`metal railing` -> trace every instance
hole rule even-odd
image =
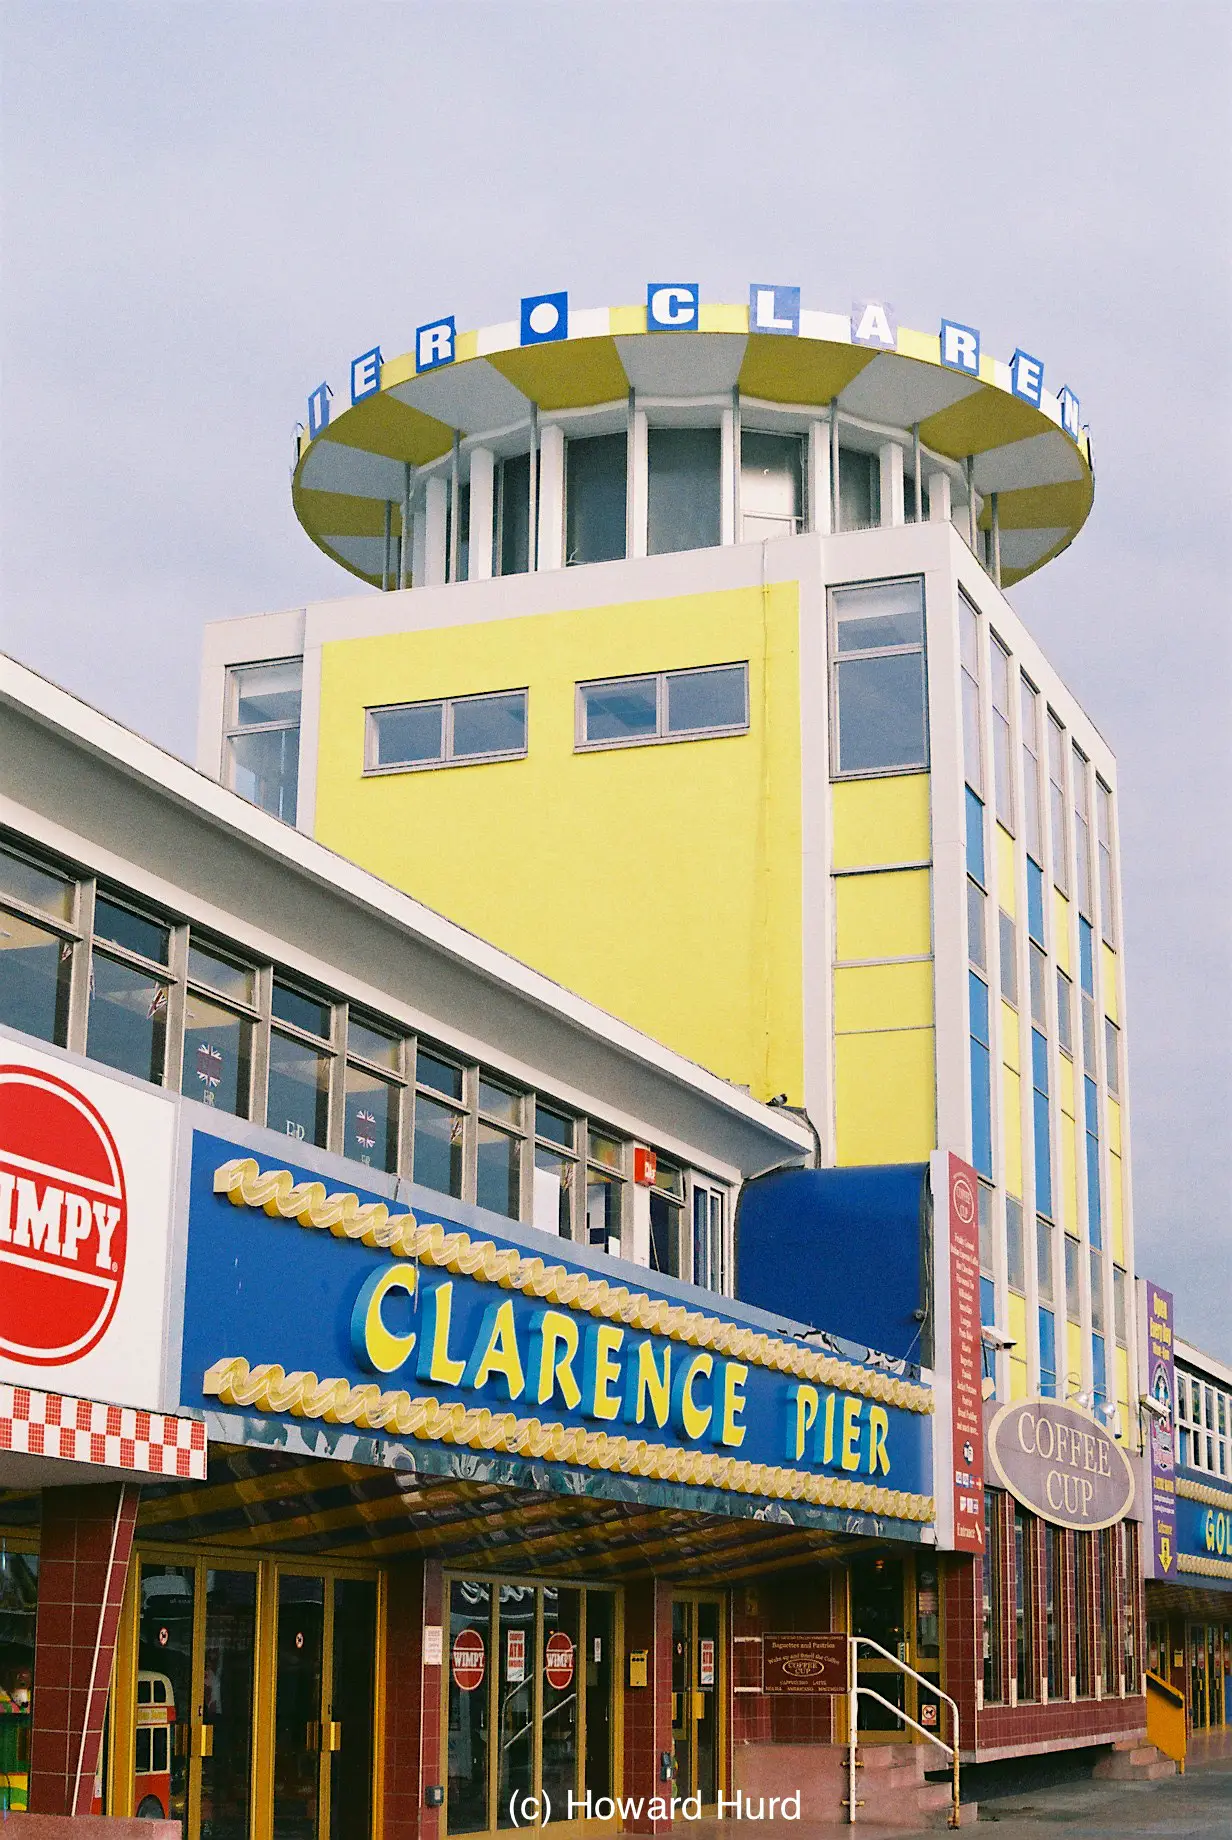
[[[945,1753],[952,1762],[952,1804],[948,1824],[952,1829],[960,1826],[959,1750],[960,1746],[959,1709],[955,1701],[935,1684],[871,1638],[857,1635],[849,1637],[848,1678],[848,1824],[855,1824],[859,1805],[856,1793],[858,1722],[858,1703],[861,1696],[875,1701],[903,1723],[909,1725]],[[928,1729],[871,1687],[859,1685],[858,1676],[858,1652],[861,1645],[890,1662],[904,1675],[909,1676],[951,1709],[953,1744],[948,1744],[936,1733]]]

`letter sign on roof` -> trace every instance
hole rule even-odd
[[[888,303],[872,300],[854,302],[851,313],[850,324],[852,343],[892,351],[897,347],[897,321],[892,307]]]
[[[700,285],[696,283],[650,283],[647,290],[647,331],[698,330]]]
[[[455,357],[456,330],[454,316],[449,316],[418,327],[415,337],[415,357],[416,369],[419,373],[452,363]]]
[[[353,405],[379,392],[382,355],[379,345],[354,358],[351,365],[351,400]]]
[[[568,332],[568,298],[567,291],[523,298],[521,302],[520,323],[520,343],[524,346],[566,339]]]
[[[1041,400],[1044,370],[1043,362],[1020,349],[1016,350],[1010,364],[1011,384],[1014,395],[1038,408]]]
[[[980,335],[977,329],[959,323],[942,320],[940,331],[940,360],[943,367],[959,370],[978,379],[980,354]]]
[[[800,287],[772,284],[753,284],[750,290],[749,325],[750,332],[763,334],[768,333],[787,336],[798,336],[800,327]]]
[[[1064,386],[1060,392],[1058,398],[1064,432],[1074,440],[1078,439],[1081,431],[1080,422],[1080,405],[1078,397],[1072,392],[1068,386]]]

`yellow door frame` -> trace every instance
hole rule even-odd
[[[689,1709],[689,1739],[695,1774],[697,1753],[697,1731],[700,1720],[696,1702],[703,1691],[695,1682],[700,1668],[700,1638],[698,1631],[697,1607],[704,1604],[718,1607],[718,1633],[716,1647],[716,1676],[714,1687],[716,1698],[716,1795],[725,1796],[727,1788],[728,1713],[728,1665],[729,1593],[679,1588],[673,1585],[670,1589],[671,1602],[691,1606],[687,1620],[689,1636],[689,1691],[692,1695],[692,1704]],[[717,1802],[703,1804],[703,1812],[717,1807]]]

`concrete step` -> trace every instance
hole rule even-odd
[[[1114,1744],[1109,1755],[1102,1758],[1094,1767],[1093,1776],[1101,1780],[1126,1781],[1156,1781],[1176,1774],[1176,1764],[1172,1759],[1164,1757],[1155,1746],[1143,1743],[1139,1740],[1126,1740]]]

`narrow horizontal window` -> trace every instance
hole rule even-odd
[[[476,761],[510,759],[524,756],[527,751],[527,690],[445,699],[368,710],[365,771],[401,770]]]
[[[0,891],[11,897],[56,919],[71,921],[74,902],[74,884],[67,879],[46,870],[25,859],[0,850]]]
[[[742,733],[748,729],[748,693],[747,664],[740,663],[582,684],[578,688],[577,746],[602,747],[687,738],[701,738]]]

